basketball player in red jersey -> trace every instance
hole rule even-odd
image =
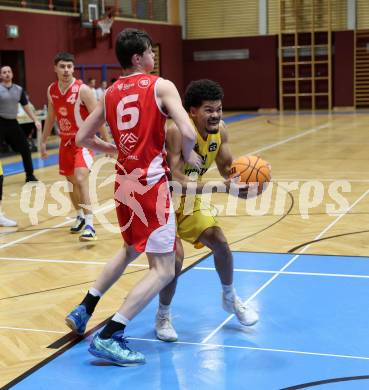
[[[132,29],[125,29],[119,34],[116,43],[116,53],[123,70],[124,76],[117,80],[106,92],[104,102],[99,102],[97,107],[82,126],[76,137],[78,144],[105,153],[111,153],[118,149],[117,176],[115,190],[115,197],[118,219],[125,245],[108,263],[82,302],[66,318],[66,324],[79,334],[83,334],[87,323],[99,299],[120,276],[129,263],[133,261],[141,252],[146,252],[150,268],[147,274],[131,291],[118,311],[106,325],[100,333],[93,338],[89,350],[92,354],[121,365],[143,364],[145,360],[143,354],[131,350],[127,347],[124,332],[125,327],[174,276],[175,254],[175,218],[168,186],[169,169],[166,162],[165,141],[165,128],[166,114],[170,115],[178,127],[182,135],[182,151],[185,161],[197,167],[201,165],[201,159],[193,150],[195,143],[195,131],[184,108],[177,90],[173,83],[149,74],[154,66],[154,56],[151,38],[143,31]],[[105,117],[111,129],[116,146],[107,143],[95,137],[96,129],[104,123]]]
[[[93,152],[86,148],[78,147],[75,142],[75,136],[83,122],[96,106],[97,102],[93,91],[80,80],[73,77],[75,60],[73,55],[69,53],[58,53],[54,60],[54,67],[58,80],[50,85],[47,92],[48,98],[48,114],[45,122],[41,145],[41,158],[48,157],[46,150],[46,143],[56,119],[58,124],[61,139],[59,153],[59,173],[67,178],[72,185],[71,200],[77,212],[76,222],[70,229],[70,233],[80,233],[80,241],[92,241],[97,239],[93,224],[93,217],[89,195],[88,178],[89,172],[93,162]],[[100,134],[107,140],[106,131],[103,127]]]

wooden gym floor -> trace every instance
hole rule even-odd
[[[363,113],[260,115],[231,113],[226,115],[231,149],[235,157],[247,154],[257,154],[272,163],[273,181],[264,197],[256,201],[238,202],[236,207],[225,194],[214,194],[211,201],[218,213],[218,218],[233,251],[312,254],[344,256],[369,256],[369,153],[368,128],[369,114]],[[25,174],[5,176],[3,207],[8,216],[18,220],[19,228],[0,228],[0,377],[0,387],[5,385],[61,349],[65,344],[51,348],[47,348],[65,335],[66,344],[74,341],[64,323],[64,317],[81,299],[108,259],[122,244],[120,235],[106,230],[104,226],[109,221],[116,227],[115,213],[111,202],[112,184],[102,182],[113,173],[113,164],[103,166],[98,177],[98,202],[94,207],[100,217],[95,219],[98,241],[92,244],[80,243],[77,237],[68,233],[74,215],[72,211],[66,216],[51,216],[47,206],[55,202],[50,193],[51,184],[59,180],[57,165],[40,168],[34,173],[45,185],[45,200],[37,214],[38,223],[32,226],[27,205],[35,211],[34,198],[29,189],[22,188]],[[114,313],[129,290],[144,274],[147,260],[142,255],[126,272],[119,282],[104,297],[89,324],[88,329],[95,327]],[[185,244],[186,268],[207,254],[207,250],[197,250]],[[12,157],[1,160],[5,170],[20,159]],[[220,179],[214,167],[207,175],[207,179]],[[100,216],[105,215],[106,222]]]

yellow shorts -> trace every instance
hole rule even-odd
[[[219,225],[215,217],[215,209],[209,204],[203,203],[200,195],[196,195],[194,196],[182,196],[180,200],[180,204],[176,211],[177,235],[182,239],[194,245],[197,250],[205,246],[198,241],[199,236],[208,228]]]

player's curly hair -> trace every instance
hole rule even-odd
[[[133,55],[136,54],[142,55],[149,47],[152,47],[153,43],[151,38],[145,31],[131,28],[127,28],[119,33],[116,41],[115,50],[117,58],[123,69],[128,69],[132,67],[132,63],[131,60]]]
[[[204,101],[208,101],[223,100],[224,94],[222,87],[216,82],[211,80],[205,79],[199,79],[201,80],[192,81],[186,89],[184,97],[184,106],[187,111],[189,111],[191,107],[200,107]]]

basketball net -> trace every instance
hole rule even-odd
[[[106,34],[110,34],[111,32],[111,27],[113,23],[113,18],[110,18],[108,17],[97,21],[97,24],[100,29],[101,29],[102,35],[103,36]]]

